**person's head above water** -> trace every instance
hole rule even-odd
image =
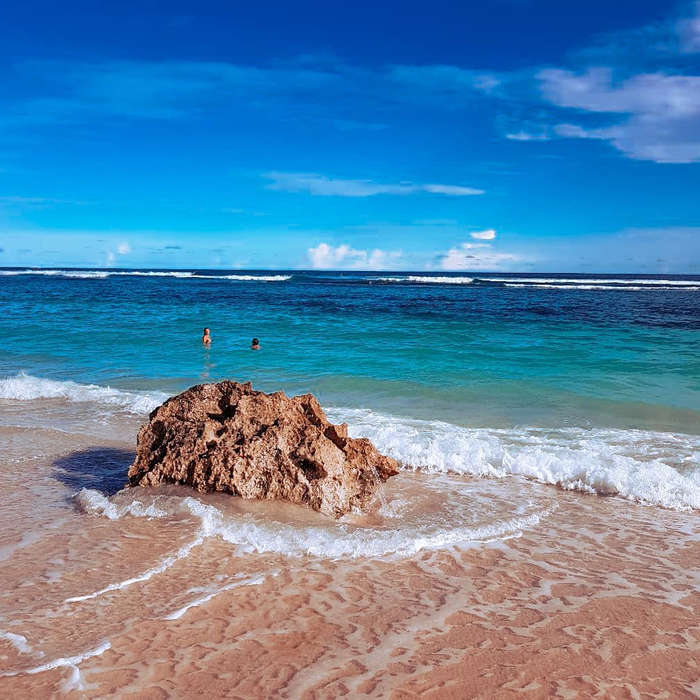
[[[208,327],[203,328],[203,334],[202,339],[203,343],[207,344],[211,342],[211,340],[210,331]]]
[[[260,347],[258,338],[253,338],[251,344],[251,349],[256,349],[256,351]]]

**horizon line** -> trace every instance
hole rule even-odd
[[[700,270],[696,272],[600,272],[596,271],[576,272],[564,270],[519,271],[479,270],[444,270],[378,269],[370,270],[335,268],[316,269],[312,268],[238,268],[216,267],[198,267],[194,266],[169,268],[163,267],[118,267],[80,266],[66,265],[49,267],[36,265],[24,265],[22,266],[0,266],[0,270],[17,271],[58,271],[62,270],[75,271],[118,272],[130,271],[139,272],[143,271],[164,272],[222,272],[240,273],[261,272],[309,273],[391,274],[440,275],[469,275],[473,276],[484,275],[541,275],[545,274],[566,275],[617,275],[626,276],[635,275],[658,276],[693,276],[700,277]]]

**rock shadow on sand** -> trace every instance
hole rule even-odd
[[[95,447],[84,450],[76,451],[58,459],[53,462],[53,476],[72,489],[78,491],[83,488],[98,490],[106,495],[110,496],[124,488],[127,483],[127,472],[136,455],[135,451],[109,447]]]

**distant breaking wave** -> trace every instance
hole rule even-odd
[[[236,282],[285,282],[290,280],[314,282],[330,282],[339,281],[349,284],[428,285],[468,285],[479,287],[554,289],[575,291],[602,290],[642,291],[646,290],[700,292],[700,280],[680,279],[608,278],[596,277],[582,278],[539,276],[522,277],[512,276],[471,276],[427,274],[348,274],[337,277],[337,273],[310,273],[301,271],[293,274],[252,274],[248,272],[225,274],[205,274],[200,271],[94,270],[46,269],[27,269],[21,270],[0,270],[0,277],[39,276],[74,279],[104,279],[112,277],[161,278],[213,280],[224,280]]]
[[[406,276],[401,276],[383,277],[369,278],[373,281],[390,282],[399,282],[421,284],[470,284],[474,282],[474,278],[468,277],[446,276],[429,276],[410,275]]]
[[[665,290],[696,291],[700,290],[700,280],[695,280],[595,278],[509,277],[481,277],[418,275],[369,277],[369,281],[400,284],[435,284],[484,286],[495,285],[517,288],[531,288],[577,290],[614,290],[641,291],[647,289]]]
[[[369,437],[379,450],[397,459],[408,469],[439,474],[459,474],[496,478],[517,475],[570,490],[605,495],[616,495],[633,501],[680,510],[700,509],[700,436],[637,430],[567,428],[553,429],[527,427],[507,429],[469,428],[438,421],[425,421],[381,414],[365,409],[329,408],[326,413],[334,422],[347,422],[352,436]],[[167,398],[166,393],[125,391],[108,387],[56,381],[21,374],[0,380],[0,399],[19,400],[62,399],[73,402],[91,402],[138,414],[147,414]]]
[[[209,275],[188,271],[129,271],[107,270],[51,270],[45,269],[41,270],[27,269],[25,270],[0,270],[0,276],[14,276],[37,275],[70,278],[75,279],[102,279],[110,277],[166,277],[182,279],[206,279],[244,281],[276,282],[287,281],[293,276],[280,274],[270,275],[236,274],[222,275]]]

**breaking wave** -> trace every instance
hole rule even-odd
[[[329,409],[328,414],[332,420],[348,423],[351,436],[367,436],[379,450],[399,460],[405,467],[430,473],[451,473],[500,478],[510,475],[518,475],[566,489],[603,495],[616,495],[633,501],[682,510],[700,509],[700,436],[637,430],[566,428],[557,429],[529,428],[508,429],[466,428],[443,422],[414,420],[378,414],[370,410],[354,409]]]
[[[347,422],[352,436],[369,437],[379,450],[397,459],[408,469],[431,473],[452,473],[496,478],[517,475],[570,490],[607,495],[616,495],[636,502],[683,510],[700,509],[700,436],[627,429],[594,429],[571,427],[556,429],[526,427],[509,429],[469,428],[439,421],[424,421],[382,414],[365,409],[329,408],[326,413],[334,422]],[[77,402],[91,402],[138,414],[148,413],[169,397],[164,392],[134,392],[99,386],[57,381],[20,374],[0,380],[0,399],[25,400],[56,398]]]
[[[75,279],[102,279],[110,277],[166,277],[182,279],[204,279],[246,281],[275,282],[288,281],[293,275],[275,274],[271,275],[251,274],[233,274],[221,275],[205,274],[189,271],[131,271],[109,270],[74,270],[52,269],[26,269],[24,270],[0,270],[0,276],[13,276],[36,275],[68,278]]]
[[[136,413],[148,413],[168,398],[167,394],[160,392],[134,392],[96,385],[89,385],[66,381],[57,381],[21,373],[15,376],[0,379],[0,399],[25,401],[41,399],[61,399],[73,402],[92,402]]]
[[[544,284],[581,285],[618,285],[623,286],[627,285],[642,286],[663,286],[696,287],[700,284],[700,280],[687,280],[628,278],[572,278],[550,277],[478,277],[479,281],[509,283]]]
[[[444,276],[429,276],[410,275],[406,276],[378,277],[369,279],[377,281],[386,282],[424,284],[458,284],[456,285],[470,284],[474,282],[474,278],[470,277]]]
[[[646,289],[665,291],[675,290],[684,291],[700,291],[700,280],[644,279],[609,278],[569,278],[547,277],[479,277],[420,275],[396,275],[368,278],[369,281],[400,284],[442,284],[453,285],[500,286],[514,288],[532,288],[574,290],[613,290],[642,291]]]

